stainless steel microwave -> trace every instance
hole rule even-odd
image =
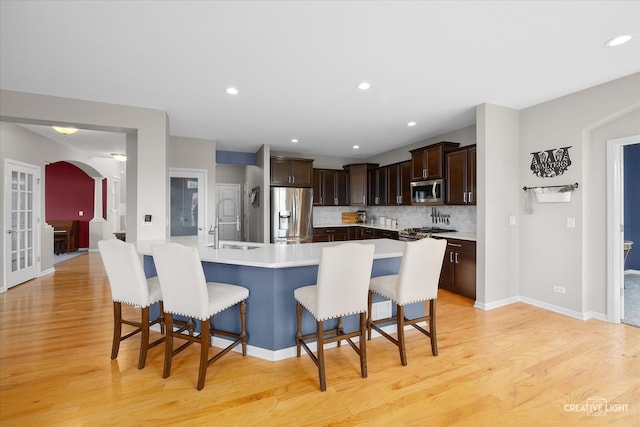
[[[411,205],[441,205],[444,203],[443,196],[443,179],[436,179],[438,180],[416,181],[410,183],[411,193]]]

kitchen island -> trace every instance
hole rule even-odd
[[[343,242],[295,244],[291,245],[242,242],[220,242],[222,249],[214,249],[212,236],[171,237],[165,240],[141,241],[136,242],[138,252],[144,256],[144,269],[148,278],[156,275],[152,254],[153,245],[173,242],[198,248],[207,281],[216,281],[244,286],[250,290],[247,309],[248,354],[268,360],[277,360],[295,356],[296,304],[293,293],[296,288],[316,283],[320,255],[322,247],[338,245]],[[398,273],[405,242],[386,239],[372,239],[351,242],[375,245],[375,250],[372,277]],[[237,310],[232,309],[214,316],[215,327],[240,330]],[[424,303],[417,303],[406,307],[408,317],[416,317],[424,314]],[[343,318],[345,330],[357,330],[358,315]],[[315,330],[315,319],[305,312],[303,326],[305,332]],[[218,342],[223,343],[224,339],[215,336],[214,345]],[[158,307],[152,307],[152,314],[157,313]]]

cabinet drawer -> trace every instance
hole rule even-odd
[[[472,241],[465,240],[451,239],[447,239],[447,250],[452,250],[456,252],[465,253],[476,254],[476,242]]]

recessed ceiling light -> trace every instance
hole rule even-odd
[[[70,127],[63,127],[53,126],[53,129],[59,133],[65,136],[75,134],[78,130],[78,129]]]
[[[295,139],[291,139],[291,142],[294,143],[298,143],[299,141],[300,140],[293,138]]]
[[[356,150],[360,148],[359,145],[355,145],[354,144],[353,149],[357,149]]]
[[[371,86],[369,82],[363,81],[357,85],[358,89],[362,90],[366,90],[370,88]]]
[[[232,95],[237,95],[239,93],[237,89],[234,87],[227,87],[225,90],[226,93]]]
[[[629,34],[624,34],[626,35],[621,35],[613,38],[609,40],[605,43],[605,47],[613,47],[621,45],[631,40],[632,38],[633,37]]]
[[[415,121],[411,121],[407,123],[407,126],[411,127],[416,126],[417,123]]]

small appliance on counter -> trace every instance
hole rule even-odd
[[[367,215],[365,210],[358,210],[357,213],[357,219],[358,223],[365,224],[366,224],[367,220]]]
[[[412,228],[404,229],[399,231],[399,240],[404,241],[411,241],[418,240],[424,238],[430,237],[434,234],[441,233],[454,232],[457,230],[451,229],[447,229],[436,227],[421,227],[419,228]]]

